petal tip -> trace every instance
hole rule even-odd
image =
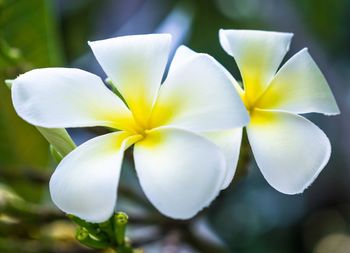
[[[219,34],[219,35],[225,32],[226,30],[227,29],[220,28],[218,32]]]
[[[341,114],[341,112],[339,108],[338,107],[337,105],[336,107],[333,111],[329,112],[323,112],[322,114],[326,116],[336,116]]]
[[[293,38],[294,37],[294,33],[288,32],[283,33],[287,36],[290,36],[288,37]]]

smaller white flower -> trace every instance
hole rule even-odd
[[[221,44],[225,51],[234,58],[242,76],[244,91],[232,77],[231,79],[250,114],[251,120],[246,128],[249,141],[256,161],[263,175],[272,187],[285,194],[294,194],[303,192],[314,180],[328,162],[331,151],[330,143],[326,135],[317,126],[298,114],[316,112],[331,115],[339,114],[339,110],[331,91],[324,77],[306,49],[301,50],[290,59],[277,71],[280,64],[289,48],[292,34],[275,32],[240,30],[220,30],[219,34]],[[234,169],[226,179],[224,187],[228,186],[234,174]],[[236,142],[237,150],[240,144]]]
[[[89,140],[67,155],[58,166],[50,180],[50,190],[53,201],[61,210],[91,222],[101,222],[106,220],[113,214],[117,198],[117,188],[124,151],[133,144],[136,171],[143,189],[148,198],[159,211],[168,216],[181,219],[190,218],[214,199],[219,192],[227,172],[227,163],[230,159],[226,152],[205,137],[209,134],[215,142],[217,131],[241,127],[248,122],[248,115],[239,96],[232,86],[226,72],[208,55],[197,54],[184,47],[178,49],[165,82],[160,86],[170,48],[170,35],[161,34],[119,37],[89,43],[97,59],[106,73],[125,100],[126,104],[116,95],[111,92],[96,75],[78,69],[58,68],[35,69],[20,76],[13,82],[12,97],[14,106],[18,114],[31,124],[46,128],[56,128],[102,126],[120,130]]]

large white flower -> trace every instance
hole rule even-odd
[[[214,199],[222,187],[228,168],[232,166],[230,147],[225,147],[218,131],[227,130],[232,132],[229,138],[237,138],[236,130],[248,122],[248,115],[238,94],[233,88],[227,73],[208,55],[191,53],[186,47],[180,47],[177,51],[166,80],[160,85],[167,62],[170,46],[170,35],[163,34],[118,37],[89,43],[98,61],[122,96],[125,102],[107,88],[98,76],[78,69],[58,68],[35,69],[20,76],[13,82],[12,95],[14,107],[20,116],[33,125],[48,128],[103,126],[120,130],[89,140],[67,155],[58,166],[50,180],[50,190],[53,201],[61,210],[92,222],[101,222],[108,219],[112,214],[116,204],[118,183],[124,150],[134,144],[134,157],[136,169],[142,188],[149,199],[158,210],[168,216],[181,219],[190,218]]]
[[[306,49],[301,50],[290,59],[277,71],[280,64],[288,50],[292,34],[275,32],[238,30],[220,30],[219,34],[221,45],[228,54],[234,57],[240,71],[243,82],[244,91],[232,77],[232,81],[250,114],[251,120],[246,129],[251,148],[257,163],[263,175],[270,185],[282,193],[291,194],[300,193],[309,186],[328,162],[331,151],[330,143],[324,132],[304,117],[297,115],[305,113],[316,112],[328,115],[338,114],[339,110],[326,80]],[[229,184],[233,176],[232,172],[226,179],[225,187]]]

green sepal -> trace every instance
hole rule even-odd
[[[89,233],[92,236],[97,239],[101,241],[105,241],[106,243],[110,241],[109,239],[110,237],[103,231],[100,228],[98,224],[92,223],[87,222],[73,215],[69,214],[67,216],[75,223],[81,227],[85,228]]]
[[[96,249],[105,249],[111,246],[110,245],[108,242],[107,242],[96,239],[93,237],[91,235],[87,229],[83,227],[78,227],[77,231],[76,232],[76,238],[79,242],[88,247]]]
[[[39,131],[52,146],[57,153],[63,158],[64,157],[69,153],[76,148],[76,146],[66,130],[67,129],[61,128],[48,128],[38,127],[39,126],[36,127]]]
[[[49,147],[52,158],[53,157],[56,162],[56,163],[60,163],[63,158],[65,158],[53,147],[54,146],[50,144],[50,147]]]

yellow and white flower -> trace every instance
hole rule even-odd
[[[338,107],[326,80],[306,49],[301,50],[291,58],[277,71],[277,70],[289,48],[292,34],[288,33],[241,30],[220,30],[219,35],[221,44],[225,51],[235,59],[242,76],[244,91],[232,77],[232,82],[239,93],[251,117],[250,123],[246,128],[249,141],[256,161],[263,175],[270,185],[279,191],[286,194],[294,194],[303,192],[315,179],[327,163],[330,157],[331,149],[330,143],[326,135],[315,125],[299,114],[315,112],[330,115],[340,114]],[[226,179],[227,186],[233,177]]]
[[[214,199],[221,189],[228,170],[234,163],[231,158],[236,151],[226,144],[237,138],[237,130],[248,122],[249,117],[239,96],[233,88],[227,73],[210,56],[203,54],[196,54],[184,47],[179,48],[170,67],[169,74],[161,87],[160,85],[167,62],[170,46],[170,35],[163,34],[118,37],[89,43],[96,58],[122,96],[123,100],[111,92],[97,76],[79,69],[59,68],[48,68],[32,70],[14,80],[12,88],[12,97],[14,106],[18,114],[25,120],[34,125],[46,128],[56,128],[101,126],[121,130],[91,139],[77,148],[66,156],[57,167],[50,181],[50,190],[53,201],[61,210],[91,222],[101,222],[106,220],[112,215],[116,204],[119,177],[124,151],[133,144],[136,171],[145,194],[158,210],[168,216],[181,219],[190,218]],[[220,133],[223,129],[227,133],[223,139]]]

